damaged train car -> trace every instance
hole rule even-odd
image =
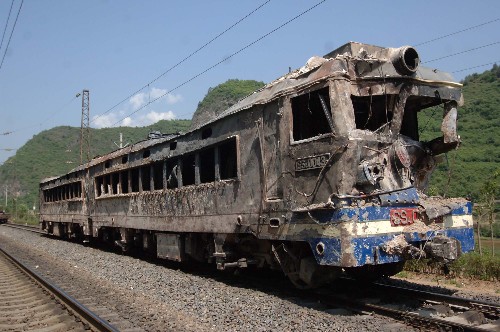
[[[243,99],[222,113],[182,134],[153,136],[149,139],[94,159],[62,176],[43,180],[40,185],[40,227],[55,236],[77,238],[86,241],[111,241],[125,250],[136,248],[170,260],[215,263],[219,269],[240,268],[251,266],[281,269],[297,287],[312,287],[331,281],[342,273],[369,279],[392,275],[400,271],[405,260],[425,257],[450,262],[474,247],[471,203],[464,199],[429,197],[424,194],[429,178],[441,155],[459,146],[460,139],[457,133],[458,107],[463,104],[461,86],[445,73],[420,66],[419,55],[413,47],[387,48],[351,42],[322,57],[313,57],[301,68],[283,76]],[[417,114],[424,109],[438,106],[442,108],[441,136],[429,141],[420,141]]]

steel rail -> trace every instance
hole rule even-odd
[[[341,306],[358,312],[370,313],[374,313],[382,316],[389,317],[402,322],[407,325],[410,325],[418,328],[431,329],[435,329],[439,331],[475,332],[483,332],[487,330],[481,328],[437,318],[423,316],[416,313],[394,309],[378,305],[367,303],[353,299],[348,299],[342,296],[338,296],[334,294],[317,294],[321,299],[322,303],[337,307]]]
[[[8,253],[2,248],[0,246],[0,251],[20,269],[56,297],[66,306],[71,309],[74,313],[78,315],[95,331],[108,331],[117,332],[118,330],[103,319],[91,311],[75,299],[53,284],[36,272],[23,264],[18,260]]]
[[[6,224],[1,224],[3,225],[12,228],[24,230],[40,234],[47,234],[46,232],[39,229],[38,227],[34,226],[23,225],[10,223],[4,223]]]
[[[373,283],[378,287],[386,291],[399,294],[403,294],[407,296],[411,296],[419,299],[423,301],[431,301],[449,304],[450,305],[460,307],[466,307],[480,311],[491,318],[500,318],[500,305],[494,303],[466,298],[459,297],[443,294],[426,291],[412,289],[399,286],[388,285],[379,283]]]

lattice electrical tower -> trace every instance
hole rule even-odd
[[[89,112],[90,114],[89,90],[82,90],[82,111],[81,122],[80,145],[80,164],[87,163],[90,159],[90,128],[89,121],[90,117]]]

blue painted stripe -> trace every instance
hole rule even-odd
[[[392,234],[378,236],[355,238],[346,243],[342,244],[339,238],[313,238],[308,240],[312,250],[318,263],[322,265],[343,266],[361,266],[367,264],[381,264],[401,261],[405,259],[399,255],[390,255],[378,248],[391,240],[399,234]],[[438,234],[454,238],[460,241],[461,247],[463,253],[474,250],[474,233],[473,228],[456,228],[444,230],[437,232],[431,231],[422,234],[415,232],[403,233],[407,241],[416,246],[431,239]],[[323,254],[321,255],[316,251],[316,247],[319,242],[323,243],[325,249]],[[376,263],[374,258],[375,252],[377,256]]]
[[[321,223],[332,223],[344,221],[352,221],[363,222],[383,220],[390,220],[390,211],[398,207],[389,206],[384,207],[380,206],[369,206],[370,207],[329,209],[323,209],[311,210],[309,213],[314,219]],[[470,201],[465,204],[452,210],[448,215],[468,215],[472,214],[472,205]],[[419,205],[409,204],[401,205],[399,207],[415,208],[419,208]],[[291,222],[300,222],[304,219],[297,216],[293,216]]]

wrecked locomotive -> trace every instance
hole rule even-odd
[[[112,241],[125,250],[134,247],[170,260],[212,262],[220,269],[251,266],[281,269],[298,287],[310,287],[327,282],[344,272],[356,277],[376,278],[397,273],[406,259],[428,257],[449,261],[474,248],[471,203],[464,199],[447,199],[427,196],[423,193],[440,155],[458,147],[457,110],[462,103],[461,84],[454,82],[448,74],[420,66],[418,53],[413,47],[386,48],[351,42],[324,56],[311,58],[304,67],[286,74],[245,98],[222,113],[194,126],[188,133],[173,135],[160,135],[94,159],[62,176],[44,180],[40,184],[40,227],[55,236],[80,238],[85,241],[96,239]],[[417,113],[424,109],[440,105],[443,109],[442,136],[427,142],[420,142]]]

